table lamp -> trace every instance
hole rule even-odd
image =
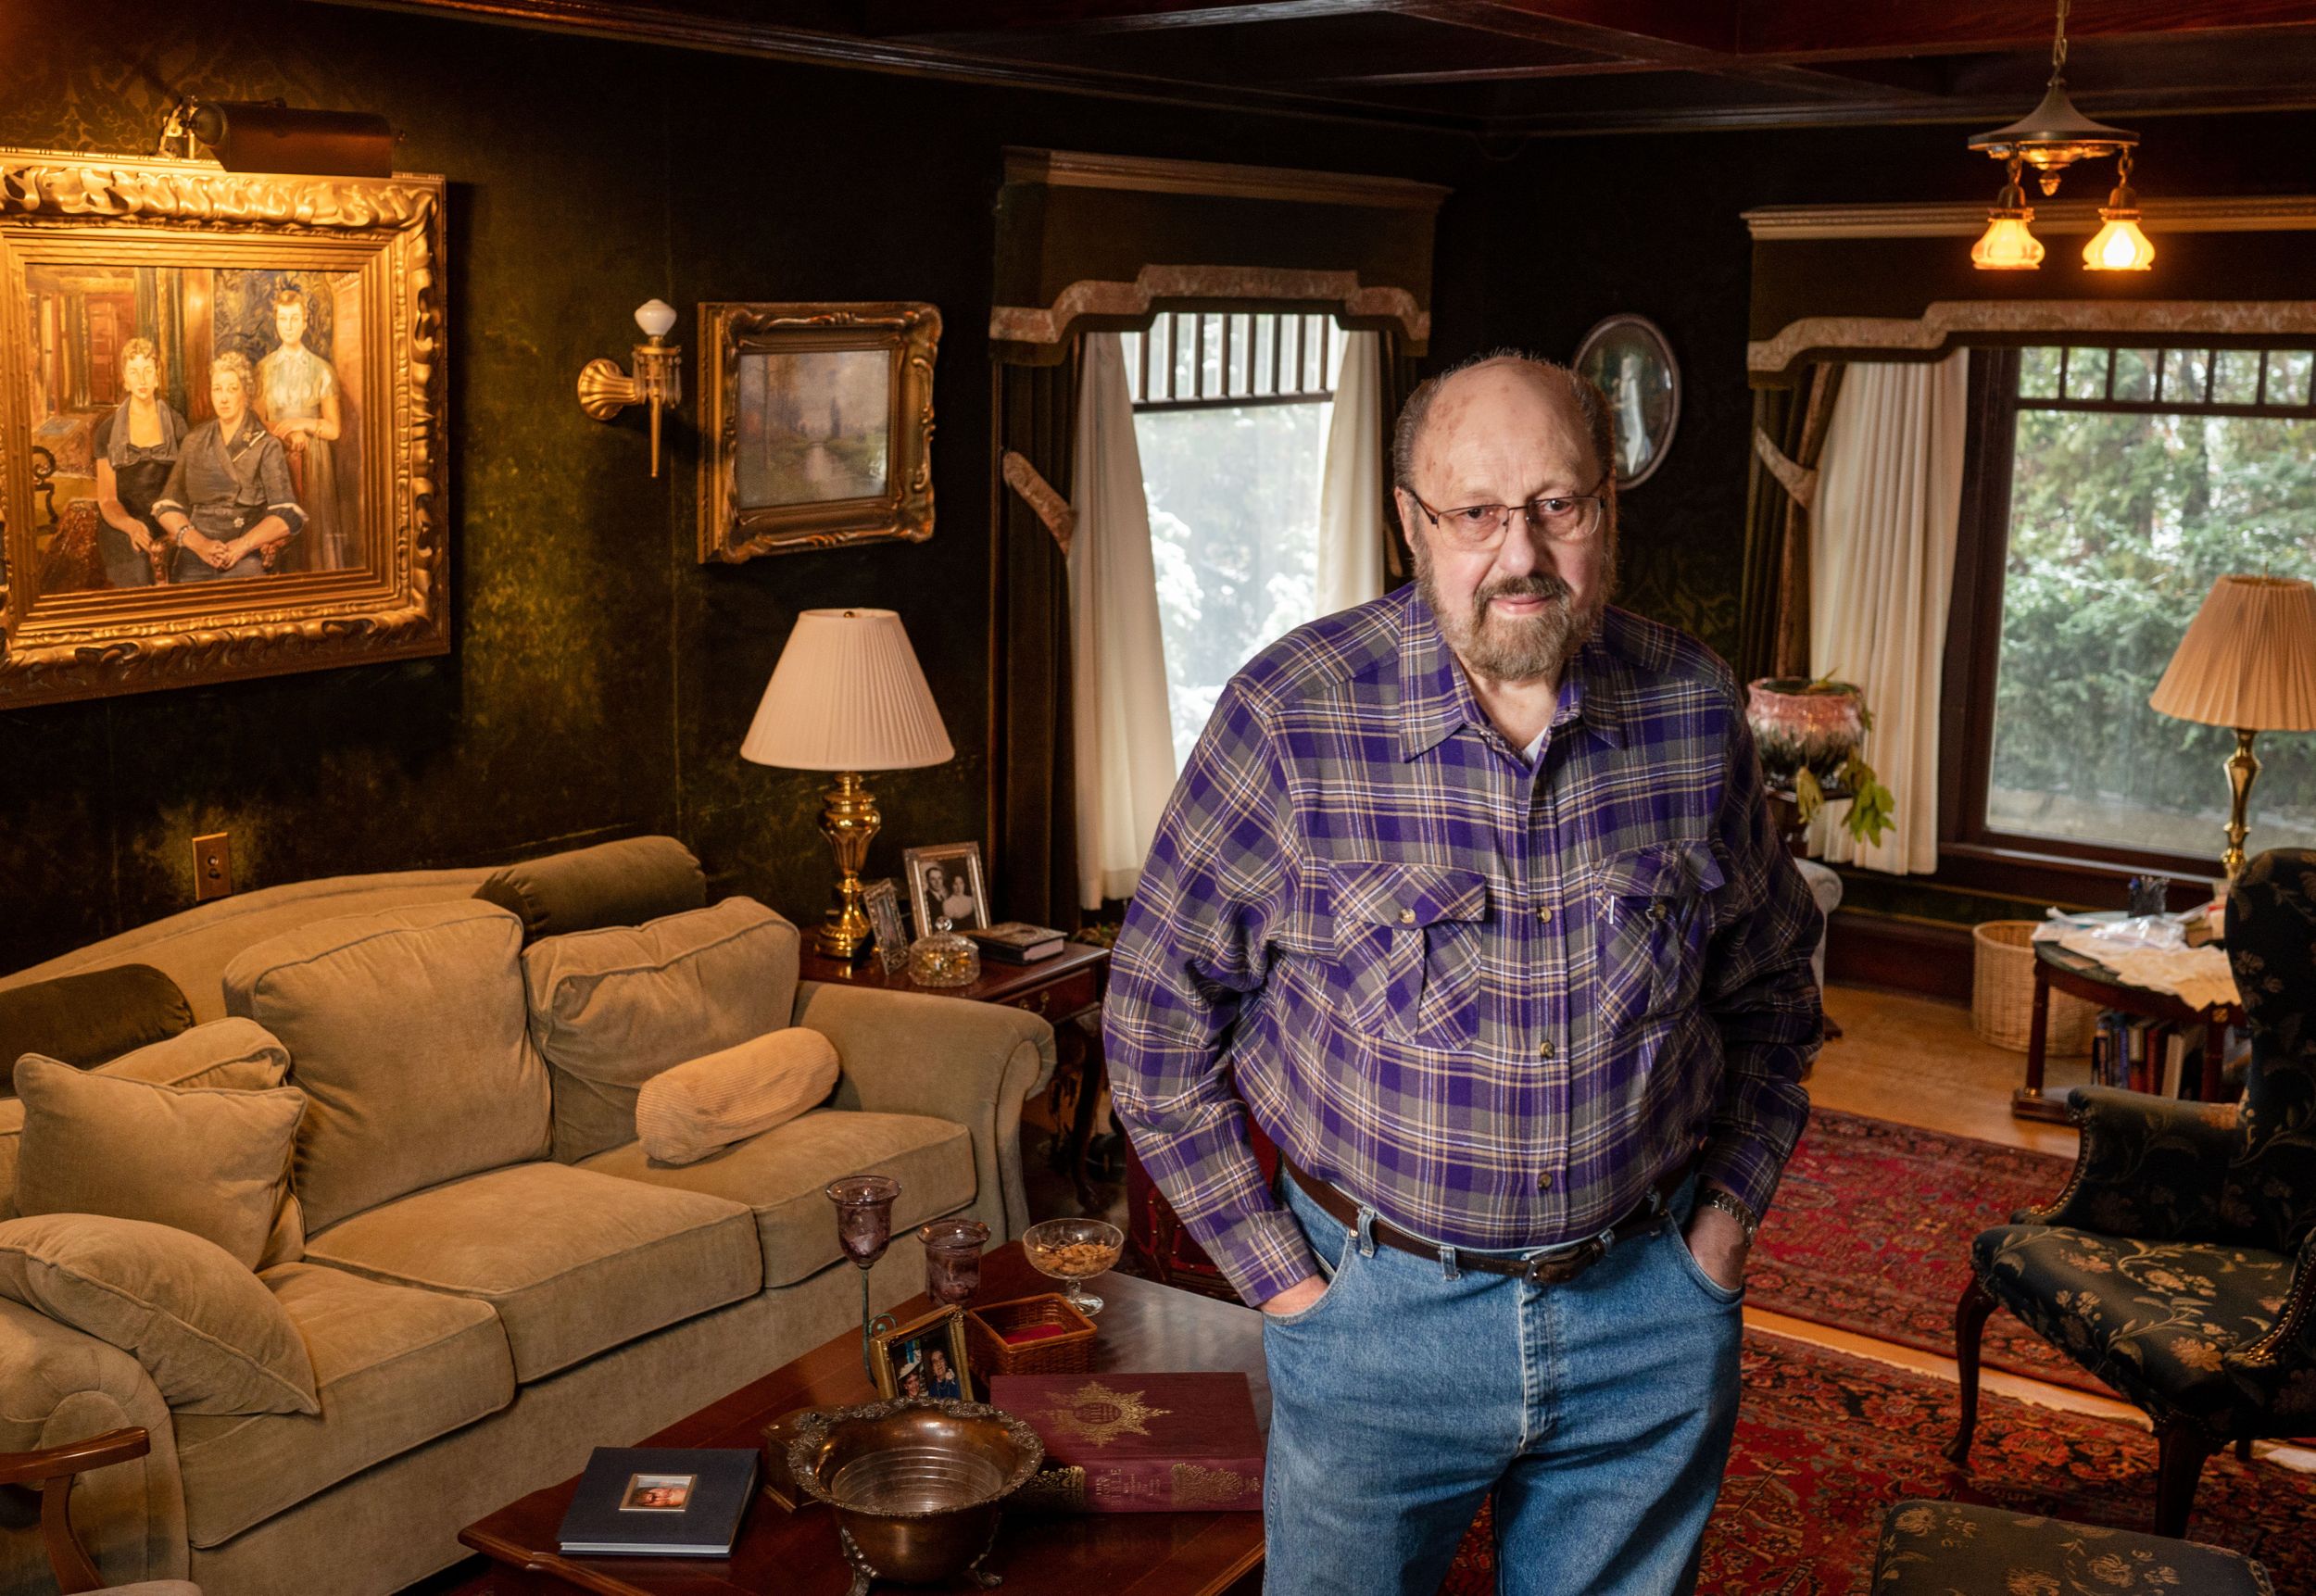
[[[2234,881],[2244,867],[2247,798],[2260,767],[2252,750],[2258,731],[2316,731],[2316,585],[2305,580],[2241,575],[2221,576],[2196,614],[2149,700],[2150,708],[2171,717],[2235,729],[2237,750],[2224,762],[2233,795],[2223,864],[2227,879]]]
[[[821,827],[831,842],[838,870],[837,902],[817,932],[816,947],[828,957],[850,961],[866,952],[871,937],[859,873],[869,843],[881,826],[881,816],[859,773],[933,766],[954,758],[954,750],[899,616],[887,609],[828,609],[803,611],[774,671],[740,749],[742,758],[757,764],[837,773],[836,784],[824,789]]]

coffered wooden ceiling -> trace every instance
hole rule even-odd
[[[2008,121],[2033,103],[2047,74],[2053,8],[2045,0],[350,0],[548,28],[910,73],[1217,107],[1271,109],[1500,134],[1914,121]],[[2075,0],[2069,75],[2078,104],[2093,115],[2316,106],[2316,0]]]

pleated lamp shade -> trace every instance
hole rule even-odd
[[[2298,579],[2230,575],[2219,579],[2191,623],[2148,702],[2157,711],[2191,722],[2256,731],[2316,731],[2316,584]]]
[[[799,617],[762,698],[740,751],[745,760],[764,765],[824,772],[875,772],[940,764],[955,753],[899,615],[886,609],[807,609]]]

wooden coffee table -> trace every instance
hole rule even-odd
[[[577,1483],[576,1477],[527,1496],[460,1532],[461,1542],[490,1558],[493,1596],[582,1591],[610,1596],[844,1596],[852,1582],[827,1508],[811,1503],[792,1515],[760,1493],[749,1508],[732,1556],[723,1559],[567,1557],[557,1551],[557,1532]],[[1259,1590],[1264,1544],[1260,1512],[1060,1515],[1009,1512],[985,1568],[1002,1577],[1004,1596],[1217,1596]],[[1258,1421],[1267,1433],[1270,1405],[1258,1313],[1123,1275],[1111,1274],[1093,1288],[1106,1301],[1094,1348],[1096,1372],[1244,1371],[1252,1387]],[[752,1449],[765,1424],[799,1407],[834,1408],[876,1400],[861,1365],[859,1331],[855,1328],[636,1445]],[[981,1301],[994,1301],[1051,1289],[1056,1284],[1030,1269],[1015,1242],[987,1255]],[[893,1310],[902,1323],[932,1307],[921,1296]],[[933,1590],[973,1590],[963,1580]]]

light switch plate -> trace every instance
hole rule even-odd
[[[193,842],[195,874],[195,902],[199,903],[232,894],[234,890],[230,834],[220,833],[195,837]]]

